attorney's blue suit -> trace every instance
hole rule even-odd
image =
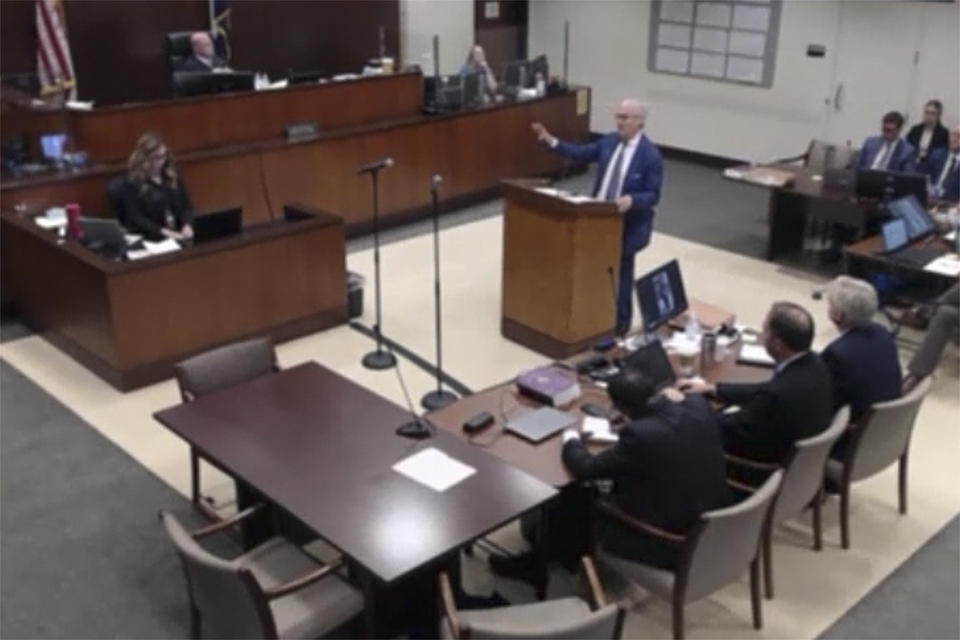
[[[953,154],[949,149],[938,148],[930,151],[927,157],[919,167],[922,172],[929,177],[931,183],[936,186],[945,165]],[[937,195],[939,200],[954,201],[960,200],[960,161],[956,167],[945,179],[941,193]]]
[[[659,202],[663,173],[663,165],[660,152],[644,133],[628,166],[622,169],[624,178],[620,195],[631,195],[632,206],[624,215],[617,306],[617,328],[622,331],[630,326],[632,311],[632,297],[635,253],[646,246],[650,240],[653,225],[654,207]],[[598,168],[593,193],[597,194],[611,159],[621,141],[618,133],[611,133],[594,142],[583,144],[575,144],[559,141],[553,150],[562,155],[581,162],[598,162]]]
[[[898,138],[888,160],[885,170],[891,171],[908,172],[915,171],[914,161],[915,149],[905,140]],[[871,168],[876,157],[883,147],[884,141],[883,136],[874,136],[866,139],[863,143],[859,156],[857,166],[866,169]]]
[[[833,387],[834,410],[844,405],[850,405],[852,420],[859,420],[874,403],[896,399],[901,396],[902,379],[897,350],[893,336],[886,328],[876,323],[871,323],[867,326],[851,329],[827,346],[820,356],[830,371]]]

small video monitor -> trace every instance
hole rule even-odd
[[[49,162],[57,162],[63,159],[64,148],[66,143],[67,137],[67,133],[46,133],[39,136],[41,152],[44,159]]]
[[[516,60],[507,63],[504,72],[504,85],[513,88],[523,88],[529,86],[532,82],[532,76],[530,72],[530,63],[525,60]]]
[[[906,221],[902,218],[897,217],[887,222],[882,226],[882,233],[884,244],[884,251],[888,253],[897,251],[903,247],[908,243],[909,239]]]
[[[926,209],[914,195],[910,194],[887,203],[887,209],[894,217],[903,219],[906,224],[907,235],[911,241],[931,234],[936,231],[936,224]]]
[[[688,310],[688,303],[679,267],[677,260],[673,260],[647,273],[635,282],[635,289],[645,331],[649,333]]]

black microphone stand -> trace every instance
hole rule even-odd
[[[455,402],[458,398],[455,394],[442,388],[442,379],[441,298],[439,254],[439,221],[438,190],[439,184],[442,180],[440,176],[436,174],[431,178],[431,190],[433,222],[434,250],[434,286],[435,308],[435,329],[437,362],[436,367],[436,377],[437,387],[435,391],[428,392],[421,400],[422,406],[429,411],[439,409]]]
[[[375,311],[376,319],[374,327],[377,345],[376,350],[368,353],[362,359],[363,366],[369,369],[380,370],[387,369],[396,365],[396,357],[390,352],[383,349],[383,340],[381,326],[382,321],[381,314],[380,260],[379,249],[379,217],[378,194],[378,177],[380,169],[390,165],[381,164],[370,168],[369,172],[372,179],[373,205],[374,266],[375,272]]]

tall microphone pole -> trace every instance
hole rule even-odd
[[[369,369],[380,370],[387,369],[396,365],[396,358],[392,353],[383,349],[381,305],[379,237],[378,175],[381,169],[392,166],[394,161],[390,158],[385,158],[378,162],[369,164],[359,170],[357,174],[370,173],[372,180],[373,204],[374,265],[375,269],[375,312],[376,318],[374,329],[377,344],[376,350],[368,353],[362,359],[363,366]]]
[[[434,286],[435,308],[435,329],[437,362],[436,367],[436,377],[437,387],[435,391],[428,392],[421,400],[422,406],[429,411],[439,409],[448,405],[457,400],[457,396],[453,393],[442,388],[442,378],[441,299],[439,253],[439,222],[438,189],[443,178],[438,174],[433,174],[430,186],[432,203],[434,246]]]

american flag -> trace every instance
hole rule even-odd
[[[36,14],[37,50],[37,67],[42,95],[60,92],[69,92],[69,99],[76,99],[76,82],[67,34],[63,7],[60,0],[35,0]]]

